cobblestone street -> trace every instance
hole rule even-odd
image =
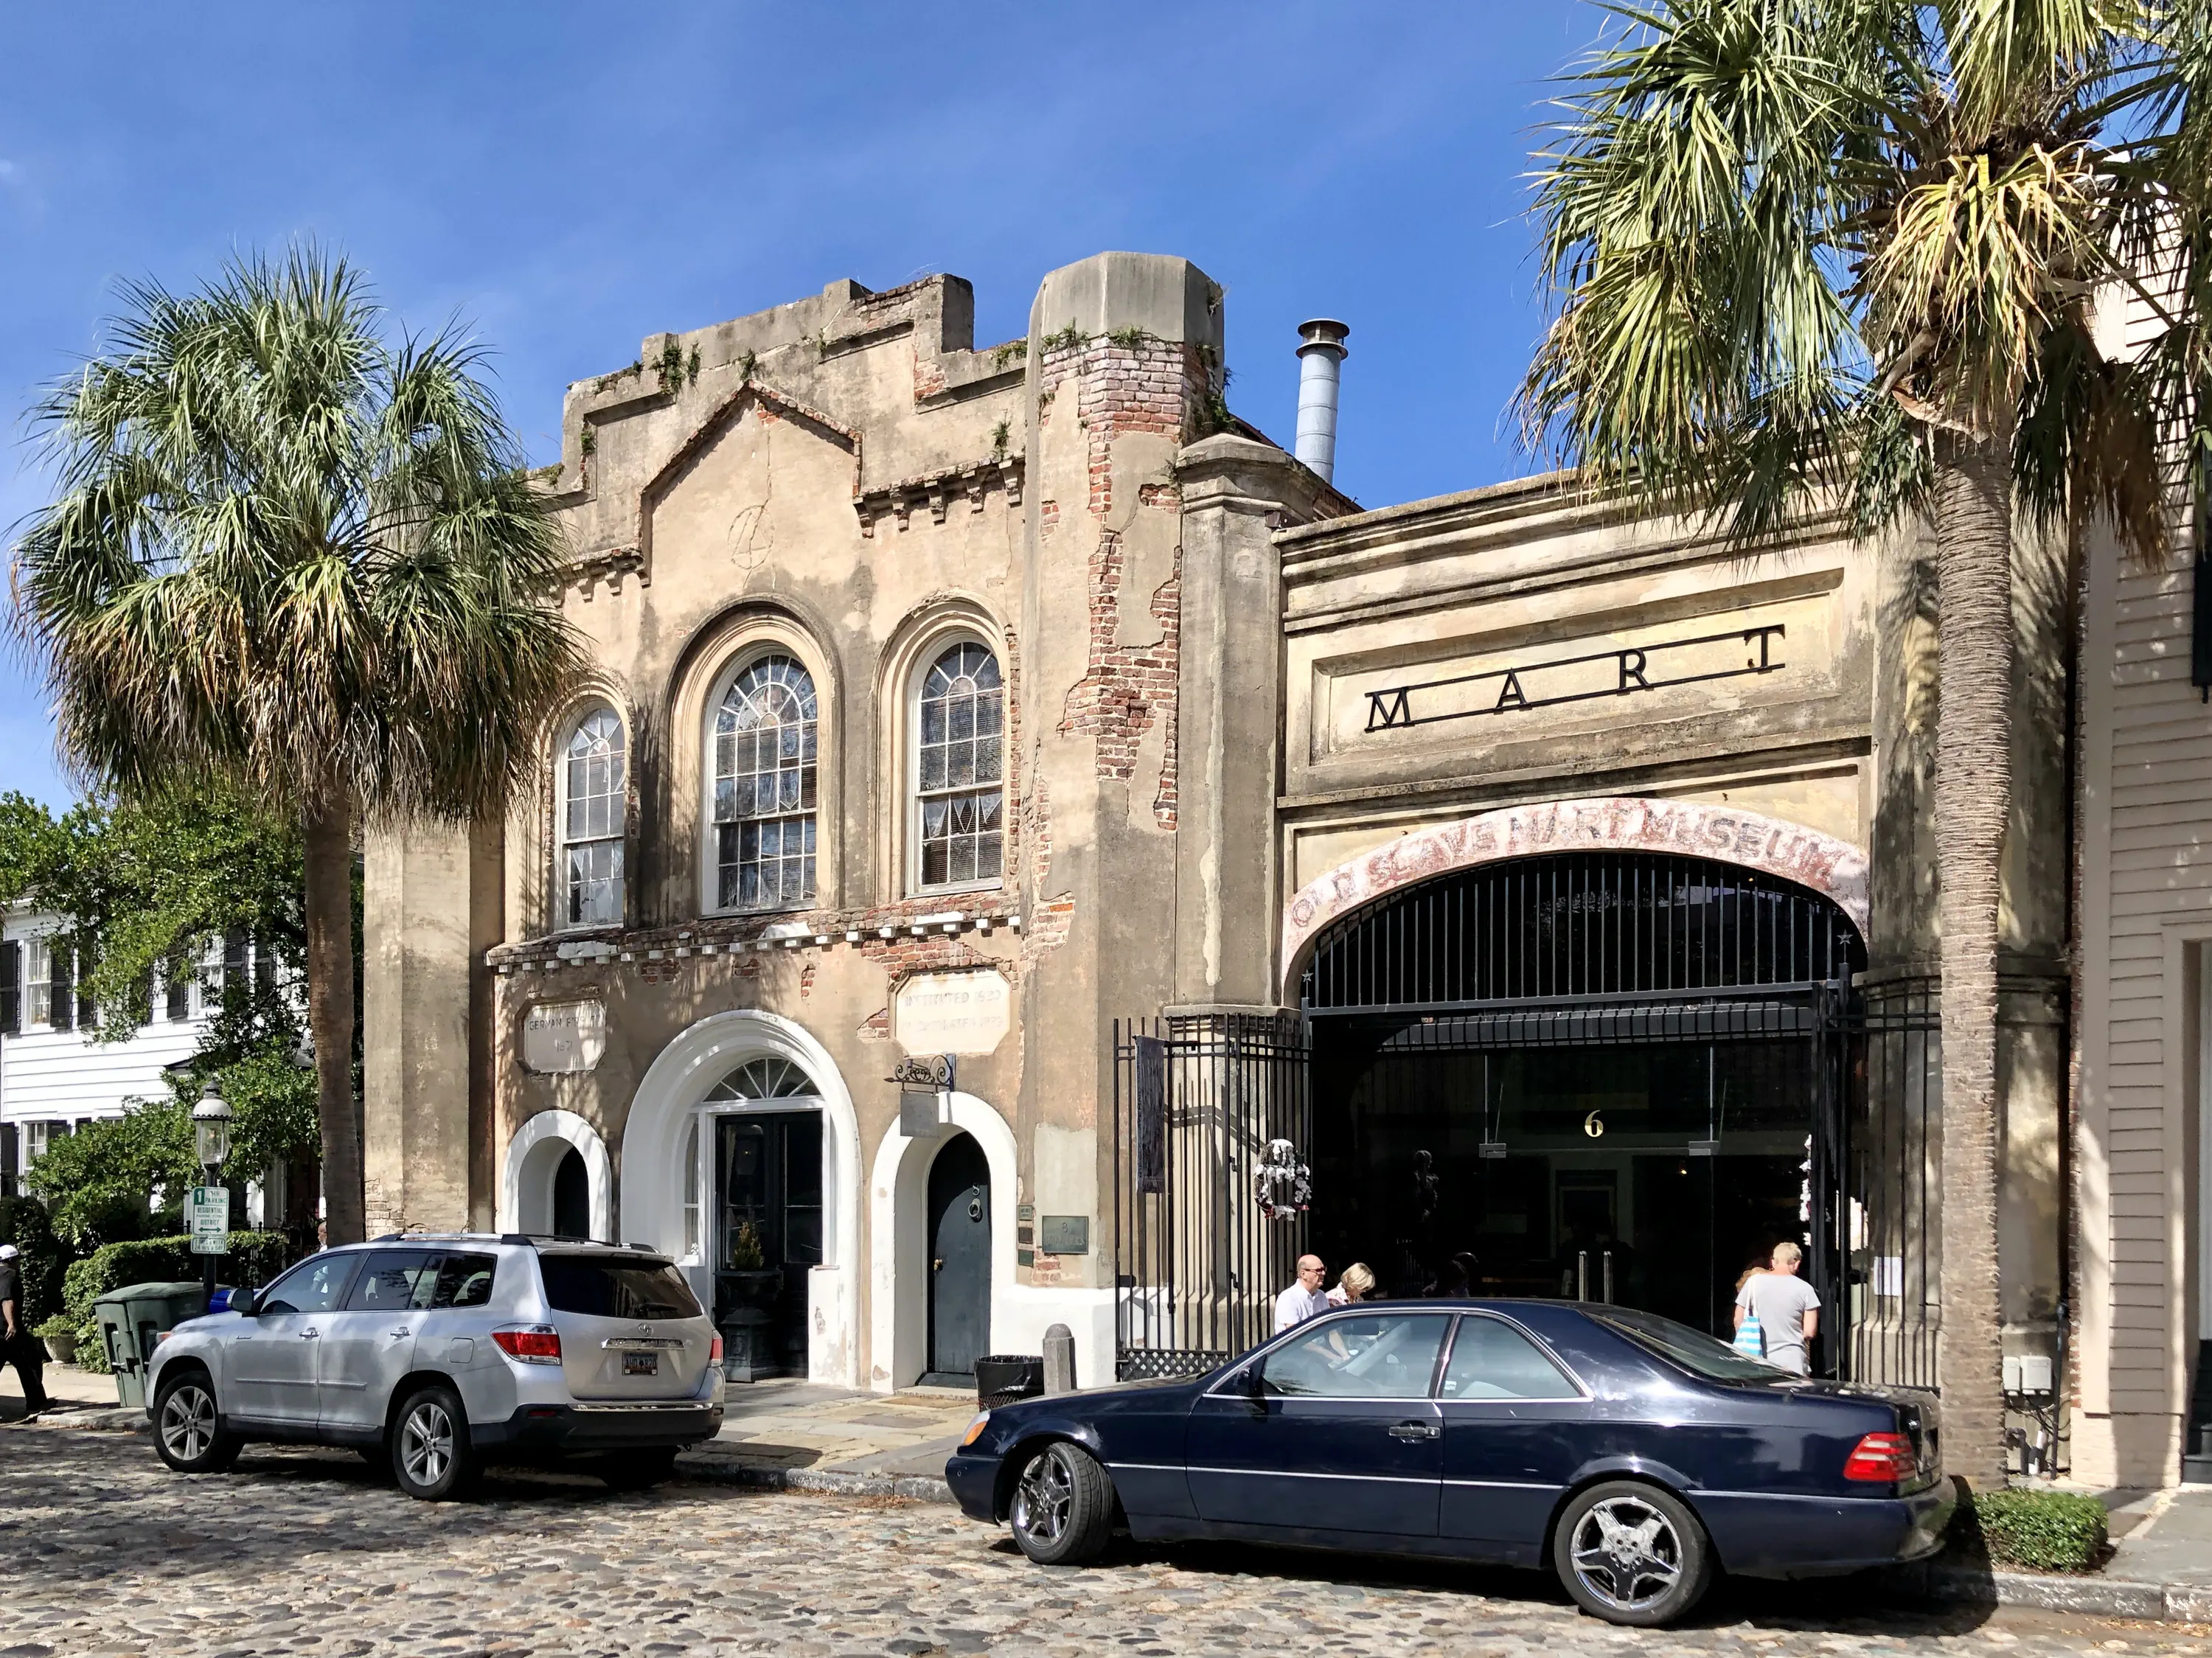
[[[619,1496],[582,1477],[495,1475],[477,1502],[430,1507],[398,1496],[349,1453],[251,1451],[232,1475],[188,1479],[167,1473],[143,1436],[0,1429],[1,1658],[87,1654],[159,1654],[178,1658],[312,1654],[1043,1653],[1230,1654],[1516,1654],[1534,1649],[1743,1654],[1777,1658],[1939,1645],[1947,1653],[2205,1653],[2206,1631],[2014,1612],[1870,1612],[1850,1591],[1721,1588],[1690,1629],[1659,1635],[1613,1631],[1579,1617],[1534,1576],[1213,1548],[1121,1552],[1100,1569],[1056,1572],[1030,1566],[999,1536],[939,1504],[751,1492],[720,1485],[678,1484],[645,1496]]]

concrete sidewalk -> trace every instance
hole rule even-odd
[[[678,1471],[696,1478],[720,1478],[777,1488],[852,1491],[951,1500],[942,1479],[944,1464],[978,1408],[975,1394],[964,1389],[917,1388],[890,1394],[865,1393],[794,1379],[730,1385],[726,1393],[726,1421],[718,1437],[684,1455]]]
[[[52,1406],[58,1412],[88,1408],[114,1409],[118,1400],[113,1376],[92,1373],[76,1368],[49,1363],[43,1368],[42,1382]],[[0,1421],[15,1421],[24,1414],[24,1400],[16,1371],[11,1366],[0,1372]]]

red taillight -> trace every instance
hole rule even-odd
[[[710,1343],[710,1363],[719,1365],[723,1361],[724,1352],[723,1337],[719,1332],[712,1336]]]
[[[1903,1434],[1893,1432],[1876,1432],[1866,1434],[1851,1452],[1844,1465],[1844,1478],[1853,1481],[1893,1483],[1910,1479],[1917,1471],[1917,1461],[1911,1442]]]
[[[493,1339],[501,1350],[511,1357],[526,1363],[555,1364],[562,1362],[562,1350],[559,1333],[550,1327],[542,1326],[530,1328],[504,1328],[493,1331]]]

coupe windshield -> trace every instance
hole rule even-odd
[[[1673,1320],[1632,1309],[1609,1307],[1590,1315],[1661,1357],[1706,1379],[1720,1381],[1774,1382],[1791,1373],[1750,1357],[1716,1339]]]

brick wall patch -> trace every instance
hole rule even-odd
[[[1128,780],[1134,772],[1139,743],[1157,722],[1163,725],[1168,749],[1154,801],[1155,817],[1166,829],[1176,828],[1176,793],[1174,775],[1175,706],[1179,665],[1181,551],[1178,546],[1171,574],[1152,594],[1148,610],[1161,632],[1158,641],[1136,645],[1118,644],[1125,555],[1119,535],[1104,531],[1090,558],[1090,643],[1088,671],[1067,695],[1059,730],[1063,734],[1089,734],[1094,738],[1096,773],[1102,779]]]

